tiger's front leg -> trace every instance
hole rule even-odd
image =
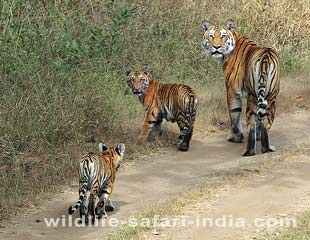
[[[161,123],[162,125],[162,120],[157,120],[154,124],[151,131],[150,132],[148,136],[148,140],[151,141],[155,140],[156,139],[162,135],[162,130]]]
[[[139,136],[138,135],[138,140],[139,142],[143,142],[146,141],[150,133],[154,126],[158,121],[157,120],[159,112],[159,110],[158,109],[154,109],[152,110],[147,112],[146,115],[144,123],[142,127],[142,129]]]
[[[111,199],[109,199],[105,207],[105,211],[111,212],[115,210],[115,207]]]
[[[241,120],[242,104],[242,93],[240,88],[236,92],[232,89],[227,89],[227,100],[230,117],[231,129],[231,136],[229,136],[227,140],[231,142],[238,143],[242,143],[244,138],[244,137]]]

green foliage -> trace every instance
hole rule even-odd
[[[57,42],[57,46],[55,46],[55,49],[57,49],[57,53],[60,58],[66,63],[70,65],[76,65],[81,62],[84,56],[88,56],[89,54],[89,46],[80,42],[80,41],[71,37],[66,34],[62,34],[62,35],[56,37],[55,41]]]

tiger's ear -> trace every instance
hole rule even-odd
[[[125,144],[121,143],[117,145],[116,149],[117,153],[121,156],[124,156],[125,150]]]
[[[144,65],[142,68],[143,73],[146,75],[148,75],[150,71],[147,65]]]
[[[207,31],[210,26],[210,23],[208,21],[204,20],[203,22],[202,20],[200,27],[201,25],[201,29],[204,31]]]
[[[234,30],[234,21],[232,19],[228,19],[226,23],[227,25],[227,29],[230,30]]]
[[[103,143],[99,143],[99,152],[103,152],[103,151],[107,150],[107,146]]]
[[[132,73],[132,68],[127,66],[126,68],[125,66],[124,72],[127,77],[131,71]]]

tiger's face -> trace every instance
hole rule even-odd
[[[144,66],[141,71],[134,71],[132,68],[128,67],[125,68],[125,73],[127,77],[127,82],[128,86],[132,92],[134,94],[140,96],[144,94],[147,89],[149,85],[149,80],[148,75],[149,71],[147,67],[148,66]]]
[[[227,26],[226,27],[222,27],[210,24],[209,22],[205,21],[201,22],[201,26],[204,31],[203,40],[202,44],[204,49],[213,57],[215,58],[222,59],[227,56],[234,50],[235,46],[235,41],[233,35],[234,22],[232,20],[228,20],[227,22]]]

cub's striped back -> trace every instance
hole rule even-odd
[[[104,144],[100,143],[99,146],[99,152],[98,154],[90,152],[85,155],[80,159],[79,170],[79,199],[73,208],[71,205],[69,209],[69,214],[73,214],[80,207],[80,215],[82,219],[84,216],[87,222],[90,215],[94,221],[95,216],[102,217],[102,215],[106,215],[105,208],[107,205],[113,206],[110,200],[110,196],[113,190],[113,184],[115,180],[115,175],[122,162],[125,151],[125,144],[119,144],[115,147],[107,148]]]

